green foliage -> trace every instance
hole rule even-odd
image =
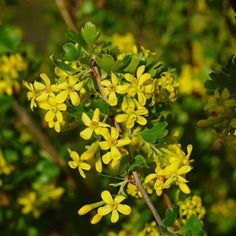
[[[164,226],[168,227],[172,227],[177,219],[177,216],[178,212],[177,208],[170,208],[172,209],[167,209],[165,213],[165,218],[163,220]]]
[[[213,94],[216,89],[220,90],[221,92],[224,88],[228,88],[228,89],[233,97],[236,97],[236,56],[232,56],[227,62],[220,72],[212,72],[210,75],[210,76],[212,80],[208,80],[205,85],[206,85],[206,87],[209,91],[209,93]]]
[[[168,130],[164,128],[166,128],[168,124],[168,123],[164,121],[153,125],[153,127],[144,129],[141,134],[141,135],[145,141],[151,143],[155,143],[158,139],[162,139],[163,138],[168,134]]]
[[[21,41],[21,39],[19,35],[12,27],[8,26],[6,26],[2,25],[1,27],[0,25],[0,54],[5,53],[12,53],[16,51]]]
[[[180,231],[184,236],[202,236],[203,234],[203,223],[196,215],[192,215],[187,221],[181,228]]]
[[[67,43],[63,45],[63,49],[65,53],[64,54],[63,56],[64,60],[69,61],[74,61],[79,59],[81,55],[81,48],[72,43]]]
[[[141,168],[146,167],[147,169],[147,162],[144,156],[140,155],[136,155],[132,164],[130,165],[129,166],[128,171],[130,172],[134,170],[140,170]]]
[[[89,22],[88,21],[82,29],[81,32],[83,38],[86,42],[89,45],[93,43],[97,40],[99,36],[99,32],[97,31],[96,27],[93,23]]]

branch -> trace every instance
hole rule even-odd
[[[20,104],[14,99],[13,102],[13,109],[17,115],[22,124],[26,126],[29,131],[35,139],[41,148],[45,150],[49,155],[50,156],[52,161],[60,167],[66,176],[67,178],[73,185],[74,186],[78,185],[77,181],[75,180],[68,170],[65,164],[65,163],[58,152],[55,148],[51,143],[47,136],[46,136],[36,124],[30,116]],[[86,188],[85,191],[87,191]]]
[[[76,31],[77,31],[77,28],[74,23],[71,16],[68,11],[66,6],[64,0],[55,0],[55,2],[65,22],[68,28],[73,30]]]
[[[163,222],[160,216],[155,207],[151,201],[147,193],[143,187],[138,175],[139,174],[135,171],[132,172],[133,174],[135,184],[139,190],[141,192],[144,199],[147,205],[151,211],[155,220],[159,226],[162,226],[163,224]]]
[[[167,207],[168,208],[170,209],[174,207],[173,206],[169,197],[166,193],[163,193],[163,200]]]
[[[100,74],[98,70],[98,68],[94,60],[92,62],[92,73],[95,79],[99,90],[102,98],[105,102],[107,102],[107,98],[104,93],[103,90],[103,86],[101,84],[101,78]]]

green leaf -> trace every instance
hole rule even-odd
[[[97,40],[99,36],[99,32],[97,31],[96,27],[93,23],[89,22],[88,21],[82,29],[81,28],[81,33],[83,38],[86,42],[89,45],[93,43]]]
[[[96,60],[97,65],[102,69],[108,73],[111,73],[109,72],[113,71],[113,67],[115,66],[115,62],[113,57],[111,55],[107,54],[104,54],[103,53],[102,58],[97,57]]]
[[[147,128],[142,131],[141,135],[145,141],[151,143],[155,143],[157,139],[161,139],[165,137],[168,133],[168,130],[164,128],[166,128],[168,124],[167,122],[161,122],[156,124],[151,128],[149,129]]]
[[[141,155],[136,155],[135,158],[134,162],[130,165],[128,170],[129,172],[135,170],[135,169],[139,169],[143,167],[147,167],[147,163],[145,158]]]
[[[99,108],[99,110],[103,113],[107,115],[109,114],[109,106],[104,100],[100,99],[96,100],[95,99],[93,103],[95,108]]]
[[[177,208],[170,208],[172,209],[167,209],[165,214],[165,218],[163,220],[164,225],[167,227],[172,227],[174,224],[177,218]]]
[[[67,31],[65,35],[66,39],[67,39],[73,42],[78,43],[80,42],[80,37],[79,33],[72,30],[68,30],[70,31]]]
[[[192,215],[182,227],[181,226],[180,232],[185,236],[202,236],[204,234],[203,227],[203,223],[196,215]]]
[[[0,53],[11,53],[16,51],[20,43],[21,39],[19,35],[18,35],[14,29],[14,28],[7,26],[1,26],[0,29]]]
[[[75,47],[77,46],[72,43],[67,43],[63,45],[64,55],[63,54],[63,59],[69,61],[74,61],[79,59],[81,54],[81,48],[79,47]]]
[[[127,67],[125,68],[125,72],[134,73],[135,73],[136,70],[139,64],[139,62],[140,62],[138,57],[136,56],[132,56],[131,60]]]
[[[54,56],[53,54],[50,58],[56,66],[63,70],[64,71],[68,72],[72,74],[76,72],[76,70],[67,64],[63,61],[59,59],[54,58]]]
[[[17,151],[11,149],[7,149],[5,150],[4,151],[4,155],[6,159],[9,163],[12,163],[18,160],[19,156],[17,152]]]
[[[70,107],[67,109],[68,113],[68,115],[74,118],[75,118],[76,121],[81,123],[82,121],[82,113],[85,112],[86,112],[84,106],[81,104],[77,105],[79,106],[74,107]]]

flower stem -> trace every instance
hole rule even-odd
[[[132,172],[133,175],[135,184],[139,190],[142,194],[143,197],[147,205],[152,213],[155,220],[159,226],[162,226],[163,224],[163,222],[160,216],[155,207],[151,201],[147,193],[142,185],[141,181],[140,180],[137,172],[135,171]]]

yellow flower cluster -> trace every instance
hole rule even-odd
[[[212,204],[211,210],[210,210],[212,214],[214,214],[217,218],[218,219],[224,219],[231,218],[235,220],[236,220],[236,210],[235,212],[236,206],[236,200],[234,199],[225,199],[227,200],[222,200],[217,203],[213,205]]]
[[[160,236],[160,233],[157,227],[156,222],[155,223],[154,221],[146,225],[144,229],[140,232],[137,233],[138,236]]]
[[[192,162],[189,160],[192,150],[192,145],[187,145],[187,155],[181,150],[181,146],[177,144],[169,145],[168,144],[167,148],[160,148],[160,159],[164,161],[162,163],[157,159],[156,164],[155,173],[152,173],[146,176],[144,183],[151,183],[151,181],[154,181],[154,185],[153,188],[155,189],[157,196],[161,195],[164,189],[169,189],[174,182],[180,189],[180,190],[186,194],[190,194],[190,189],[186,183],[188,182],[184,177],[187,173],[191,171],[192,168],[190,164]]]
[[[97,224],[102,218],[102,217],[111,213],[111,221],[112,223],[116,223],[119,219],[119,213],[126,215],[128,215],[131,213],[131,209],[128,205],[120,203],[125,200],[125,197],[121,195],[116,195],[114,200],[109,191],[105,190],[101,194],[102,201],[95,203],[85,205],[81,208],[78,210],[79,215],[84,215],[91,211],[92,210],[98,208],[97,210],[97,214],[92,218],[91,223],[93,224]]]
[[[195,214],[199,219],[203,219],[203,218],[206,213],[206,211],[202,204],[202,201],[200,197],[195,195],[191,198],[189,198],[185,200],[185,201],[180,204],[179,211],[180,219],[184,224],[191,216],[191,215]]]
[[[24,58],[18,53],[9,55],[3,55],[0,59],[0,94],[2,93],[6,93],[7,95],[11,95],[13,94],[13,90],[19,90],[20,86],[20,84],[18,80],[19,77],[21,72],[23,72],[27,70],[28,65]]]
[[[55,73],[57,77],[55,80],[57,82],[53,83],[47,75],[43,73],[40,76],[43,82],[34,81],[34,83],[29,83],[25,81],[24,84],[28,89],[27,96],[31,102],[30,106],[33,111],[33,108],[38,106],[46,112],[44,118],[44,119],[48,124],[50,128],[54,128],[57,132],[61,132],[61,127],[64,123],[64,113],[67,109],[67,102],[71,101],[70,102],[73,106],[77,106],[80,102],[83,96],[86,92],[84,85],[84,80],[80,80],[79,76],[69,74],[56,67],[55,69]],[[76,64],[72,63],[71,66],[72,68],[76,68]]]
[[[117,46],[122,54],[118,55],[118,59],[122,60],[124,56],[128,53],[137,54],[137,46],[134,44],[136,43],[134,38],[133,34],[129,33],[127,33],[124,35],[120,35],[116,33],[112,35],[112,41],[113,45]]]
[[[206,94],[206,90],[204,86],[203,82],[196,78],[195,79],[197,71],[195,71],[193,67],[190,65],[184,65],[181,72],[179,80],[179,92],[185,95],[196,94],[201,96],[205,96]]]
[[[54,200],[58,200],[62,195],[64,193],[64,189],[61,187],[57,187],[53,184],[44,185],[40,183],[37,183],[33,185],[33,187],[34,191],[30,191],[26,192],[20,197],[17,199],[18,204],[22,205],[22,214],[28,214],[32,213],[35,218],[39,217],[43,208],[52,203],[53,203]]]
[[[167,98],[171,101],[175,101],[177,94],[177,88],[179,87],[179,83],[175,81],[172,73],[170,72],[163,72],[161,78],[155,81],[157,85],[156,87],[158,88],[159,85],[159,91],[158,96],[160,96],[162,98]]]

